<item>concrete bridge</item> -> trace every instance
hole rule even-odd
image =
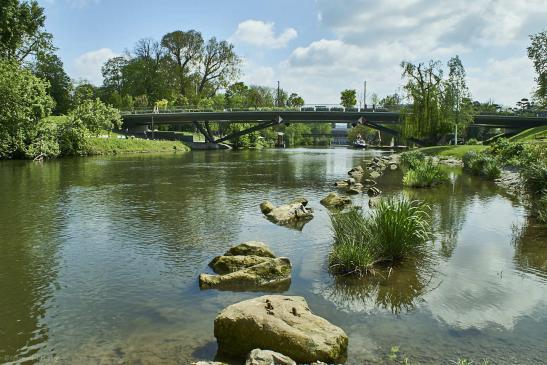
[[[134,132],[143,131],[161,124],[175,124],[192,123],[205,137],[209,143],[219,143],[262,129],[286,123],[323,123],[327,122],[338,123],[349,123],[353,125],[362,124],[367,126],[395,136],[399,135],[398,131],[390,127],[401,123],[401,113],[394,111],[380,111],[372,110],[356,111],[334,110],[321,111],[293,110],[220,111],[164,111],[158,112],[150,111],[123,113],[124,128]],[[547,125],[547,117],[531,117],[496,115],[477,115],[474,119],[474,125],[491,128],[525,129],[540,126]],[[239,122],[256,123],[253,127],[232,134],[215,139],[208,122],[214,122],[221,123],[234,123]],[[407,138],[411,143],[424,144],[421,140],[413,138]]]

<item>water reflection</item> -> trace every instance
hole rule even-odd
[[[515,255],[514,259],[517,266],[520,270],[537,275],[542,278],[547,279],[547,225],[538,223],[534,219],[530,218],[519,227],[515,227],[512,240],[515,248]]]

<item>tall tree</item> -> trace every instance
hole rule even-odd
[[[403,133],[407,136],[421,138],[436,138],[438,134],[448,132],[451,127],[444,122],[441,110],[443,73],[440,62],[430,60],[428,64],[421,63],[417,65],[407,62],[402,62],[401,66],[403,70],[402,76],[405,81],[404,89],[407,93],[413,105],[404,114]]]
[[[3,0],[0,3],[0,58],[21,62],[26,61],[28,57],[37,55],[41,52],[48,52],[53,50],[52,41],[52,35],[44,31],[45,16],[43,8],[35,1]]]
[[[122,56],[118,56],[110,59],[106,61],[101,70],[103,78],[103,86],[108,89],[112,91],[122,92],[124,84],[124,68],[128,65],[128,61],[126,57]]]
[[[54,54],[40,53],[37,58],[33,68],[35,75],[49,82],[49,87],[48,92],[55,102],[54,114],[66,114],[71,106],[71,101],[72,83],[70,78],[64,70],[62,62],[58,56]]]
[[[547,107],[547,29],[541,32],[530,36],[531,42],[530,46],[527,48],[528,56],[533,63],[536,74],[536,80],[537,86],[534,95],[538,103],[543,107]]]
[[[204,41],[200,32],[193,30],[188,31],[175,31],[164,35],[161,41],[161,46],[165,48],[169,62],[176,70],[176,75],[179,83],[178,90],[182,95],[186,95],[187,79],[188,74],[191,70],[191,67],[197,64],[202,53],[204,45]]]
[[[443,89],[442,108],[446,122],[453,126],[455,133],[455,142],[457,138],[458,129],[462,129],[472,122],[474,113],[471,99],[471,95],[467,86],[466,79],[466,73],[463,65],[459,57],[455,56],[449,60],[447,64],[448,68],[448,79],[444,81]]]
[[[304,99],[296,93],[291,93],[287,101],[287,106],[292,107],[302,107],[305,103]]]
[[[356,89],[346,89],[341,92],[341,96],[340,97],[341,101],[340,103],[346,108],[350,108],[356,105],[357,101]]]
[[[234,46],[226,41],[219,41],[214,37],[207,42],[201,57],[200,74],[200,79],[198,89],[198,93],[201,95],[207,87],[209,89],[207,94],[212,95],[222,87],[225,87],[239,75],[239,67],[241,60],[234,51]]]

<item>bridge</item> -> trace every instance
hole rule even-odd
[[[397,111],[366,110],[353,110],[349,111],[342,108],[333,108],[325,110],[320,110],[305,108],[298,110],[256,110],[190,111],[184,110],[152,111],[142,111],[122,113],[124,128],[134,131],[145,130],[149,128],[153,130],[156,125],[165,124],[173,125],[187,123],[192,123],[205,137],[209,143],[219,143],[262,129],[286,123],[350,123],[354,125],[361,124],[398,137],[400,132],[390,127],[401,123],[401,113]],[[513,115],[509,116],[503,115],[475,115],[473,125],[491,128],[525,129],[540,126],[547,125],[547,117],[529,117]],[[239,122],[256,123],[255,125],[244,130],[215,139],[210,127],[209,122],[226,123],[235,123]],[[406,138],[411,142],[418,144],[424,144],[421,140],[413,138]]]

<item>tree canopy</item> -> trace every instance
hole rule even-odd
[[[537,86],[534,95],[538,102],[543,107],[547,107],[547,30],[546,30],[530,36],[531,43],[529,47],[527,48],[528,56],[533,63],[536,74],[536,80]]]
[[[355,89],[346,89],[341,92],[341,96],[340,97],[341,101],[340,103],[346,108],[350,108],[355,106],[357,102],[357,98],[356,91]]]

